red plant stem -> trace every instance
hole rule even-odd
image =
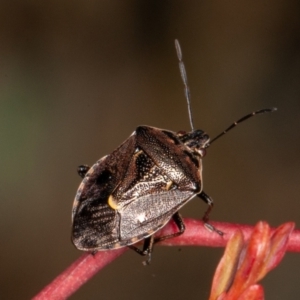
[[[60,300],[65,299],[70,296],[99,271],[108,264],[114,260],[127,250],[127,247],[109,251],[100,251],[94,255],[87,253],[84,254],[57,277],[39,293],[32,299],[36,300],[47,300],[45,299]],[[161,245],[176,246],[200,246],[221,247],[225,246],[229,238],[238,228],[242,230],[247,241],[254,227],[251,226],[227,223],[211,222],[217,229],[222,231],[225,235],[221,236],[214,232],[209,232],[203,225],[202,221],[190,219],[185,219],[186,230],[184,234],[178,237],[166,240],[160,243]],[[300,230],[294,230],[290,237],[287,251],[300,252]],[[172,222],[171,222],[156,234],[159,236],[169,234],[177,230],[176,225]]]
[[[218,235],[217,233],[208,231],[203,225],[202,221],[191,219],[184,219],[186,230],[183,235],[173,239],[169,239],[164,241],[160,243],[160,245],[179,246],[201,246],[218,247],[222,247],[226,246],[227,242],[232,234],[238,229],[242,230],[246,241],[248,240],[253,230],[253,226],[237,224],[230,223],[212,222],[209,223],[225,234],[222,236]],[[287,251],[294,252],[300,252],[300,230],[295,230],[291,233],[287,249]],[[169,234],[176,231],[176,226],[172,221],[170,223],[158,232],[157,236]],[[271,232],[273,232],[275,228],[271,228]]]
[[[85,253],[58,276],[38,294],[32,299],[39,300],[43,299],[46,300],[60,300],[68,298],[70,296],[77,290],[87,281],[93,277],[96,273],[108,264],[114,260],[127,250],[127,248],[122,248],[117,250],[111,251],[102,251],[93,256],[91,253]]]

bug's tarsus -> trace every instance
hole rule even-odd
[[[233,123],[226,129],[214,138],[207,144],[207,146],[208,148],[211,144],[222,136],[226,134],[229,131],[235,127],[240,123],[258,114],[273,112],[277,110],[277,108],[269,108],[267,109],[263,109],[256,111],[253,112],[244,116],[238,120]]]
[[[179,62],[179,66],[180,72],[184,86],[184,89],[185,97],[187,101],[189,118],[191,127],[191,130],[194,131],[194,127],[193,122],[191,107],[191,98],[186,71],[185,66],[182,59],[182,53],[179,41],[176,38],[175,41],[175,46]]]
[[[214,204],[213,203],[213,199],[203,191],[197,196],[200,197],[208,206],[208,208],[205,213],[202,219],[204,223],[205,227],[211,231],[218,233],[221,237],[222,235],[223,237],[224,233],[216,228],[212,225],[208,223],[209,219],[209,215],[212,209]]]
[[[154,243],[154,237],[153,235],[151,236],[150,237],[146,239],[144,246],[146,249],[144,251],[145,255],[149,256],[148,257],[147,260],[143,262],[143,265],[149,265],[151,261],[153,249]]]
[[[219,230],[211,224],[209,223],[204,223],[204,227],[208,229],[209,231],[214,232],[215,232],[222,237],[223,237],[225,233]]]

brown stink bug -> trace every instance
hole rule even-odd
[[[235,122],[219,135],[210,141],[209,136],[201,130],[194,130],[190,104],[190,95],[185,68],[179,43],[176,39],[175,45],[179,62],[180,72],[184,84],[191,127],[191,132],[175,132],[148,126],[140,126],[116,149],[110,154],[105,156],[99,160],[90,168],[84,165],[79,167],[78,172],[83,179],[78,189],[74,202],[72,212],[72,240],[76,248],[80,250],[94,252],[128,246],[141,255],[148,255],[147,263],[150,263],[153,245],[160,241],[183,234],[186,229],[178,210],[196,195],[207,203],[209,207],[204,215],[203,220],[208,228],[222,235],[222,233],[208,223],[208,217],[213,205],[213,200],[203,191],[202,180],[202,160],[208,147],[217,139],[241,122],[257,114],[272,112],[275,108],[260,110],[247,115]],[[179,231],[166,236],[155,238],[154,234],[171,220],[173,219]],[[132,245],[144,239],[143,249],[140,249]]]

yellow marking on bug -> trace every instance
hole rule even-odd
[[[171,181],[167,182],[166,187],[167,192],[169,190],[170,190],[171,187],[173,183],[174,182]]]
[[[137,158],[142,152],[143,154],[143,150],[140,150],[135,153],[134,152],[134,156]]]
[[[108,204],[112,209],[117,210],[119,208],[117,203],[115,199],[114,199],[112,195],[110,195],[108,199]]]

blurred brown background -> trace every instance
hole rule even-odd
[[[0,175],[1,211],[0,225],[1,243],[0,257],[1,261],[0,299],[29,299],[82,254],[70,243],[71,211],[73,199],[80,180],[75,168],[82,163],[90,164],[111,151],[130,135],[137,125],[144,124],[172,130],[189,130],[187,111],[174,46],[174,38],[180,39],[190,84],[195,127],[206,130],[212,138],[236,119],[254,110],[274,106],[279,108],[276,113],[260,116],[246,122],[213,145],[204,160],[204,175],[205,191],[214,198],[216,206],[210,218],[220,221],[254,224],[259,220],[267,220],[273,227],[290,220],[299,223],[300,127],[300,2],[289,0],[262,1],[70,1],[0,1],[0,135],[1,171]],[[143,267],[141,257],[129,251],[88,282],[72,299],[207,299],[214,270],[223,250],[200,247],[172,248],[156,247],[151,267]],[[267,299],[297,299],[300,292],[299,281],[300,255],[288,253],[279,267],[263,280]],[[206,207],[202,201],[194,200],[181,211],[185,216],[201,218]]]

